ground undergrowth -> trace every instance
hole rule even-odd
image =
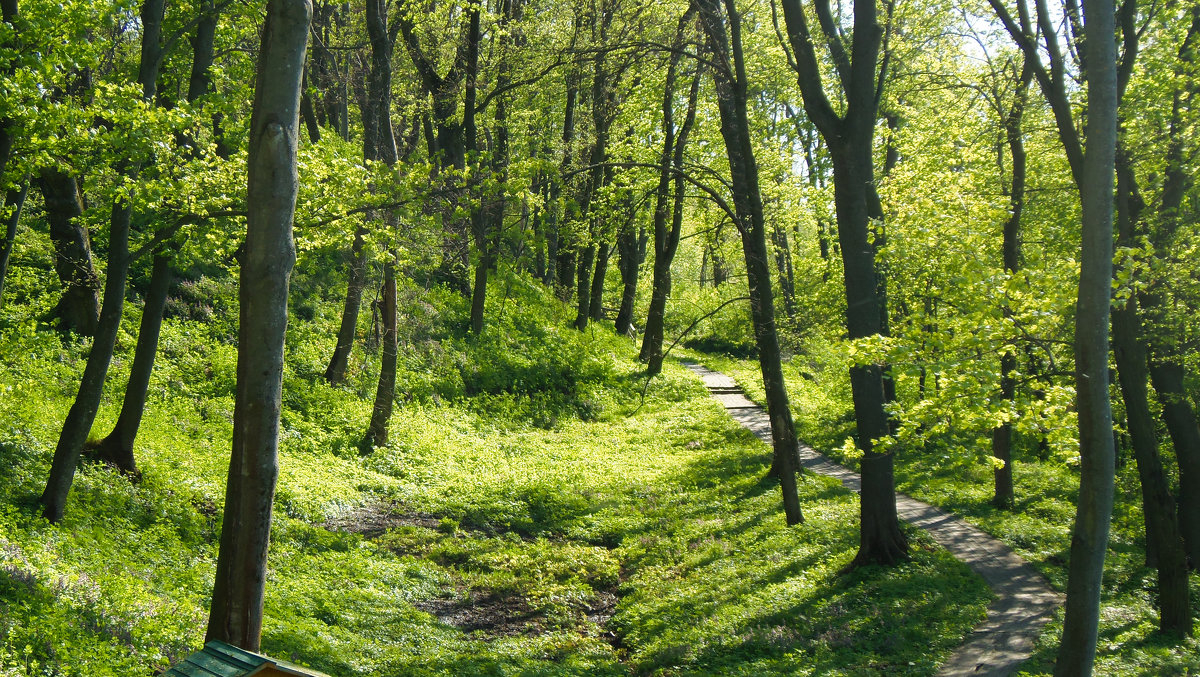
[[[1014,462],[1016,501],[1011,511],[993,507],[993,475],[987,449],[936,442],[921,450],[903,449],[895,456],[898,489],[920,500],[953,511],[1003,541],[1045,575],[1055,589],[1065,591],[1070,540],[1079,481],[1077,468],[1058,460],[1038,459],[1035,454],[1018,452]],[[1147,566],[1139,481],[1131,458],[1118,469],[1116,503],[1106,567],[1096,675],[1173,675],[1200,674],[1200,640],[1183,640],[1158,634],[1154,601],[1156,572]],[[854,469],[857,461],[845,455],[843,441],[854,433],[848,379],[829,356],[809,355],[785,365],[785,375],[800,436],[819,451]],[[752,399],[764,401],[758,363],[726,356],[692,353],[693,358],[734,377]],[[1062,628],[1061,611],[1042,633],[1034,657],[1023,666],[1024,674],[1050,674]],[[1192,574],[1192,599],[1200,618],[1200,574]]]
[[[840,576],[857,545],[857,499],[832,480],[808,476],[800,483],[807,524],[785,528],[776,484],[764,480],[768,449],[729,419],[689,372],[670,363],[641,402],[642,377],[633,344],[603,328],[574,332],[567,310],[529,280],[514,274],[493,285],[488,333],[478,339],[465,336],[466,304],[454,292],[412,286],[404,292],[399,402],[389,444],[362,458],[357,445],[369,415],[376,368],[372,350],[356,351],[347,384],[334,388],[320,381],[340,302],[297,281],[288,345],[279,483],[269,565],[263,651],[336,675],[930,674],[982,616],[990,594],[965,568],[916,532],[913,560],[896,569],[865,568]],[[46,300],[31,282],[0,315],[0,648],[0,675],[151,675],[201,646],[211,588],[230,443],[236,351],[233,281],[200,277],[182,286],[174,295],[136,454],[144,478],[137,484],[99,465],[80,468],[62,524],[52,527],[39,516],[36,501],[86,353],[85,342],[61,339],[34,319]],[[135,337],[123,332],[94,435],[103,436],[116,417]],[[137,304],[130,304],[126,326],[136,326]]]

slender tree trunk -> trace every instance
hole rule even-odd
[[[586,329],[590,316],[590,289],[593,266],[597,251],[597,247],[594,243],[579,251],[576,273],[576,293],[577,305],[576,310],[577,314],[574,324],[574,328],[581,331]]]
[[[50,475],[41,498],[45,517],[53,524],[62,519],[75,470],[99,406],[108,369],[114,350],[123,310],[126,281],[130,264],[128,247],[132,212],[132,206],[122,197],[113,201],[110,224],[108,261],[103,302],[94,339],[75,400],[64,423],[54,455]],[[160,40],[166,0],[146,0],[141,9],[142,33],[142,51],[138,77],[144,100],[154,102],[161,51]],[[136,177],[137,167],[127,164],[118,169],[128,178]]]
[[[1012,105],[1004,119],[1005,135],[1011,159],[1011,182],[1009,188],[1009,216],[1003,227],[1002,245],[1004,270],[1011,276],[1016,274],[1021,264],[1021,220],[1023,215],[1027,159],[1021,126],[1028,87],[1033,77],[1032,66],[1024,59]],[[994,470],[994,489],[993,506],[1008,509],[1014,505],[1012,439],[1013,423],[1007,419],[993,430],[992,443],[992,455],[1004,464]],[[1013,407],[1016,393],[1015,373],[1018,366],[1014,352],[1006,351],[1001,356],[1001,374],[1000,381],[1001,397],[1009,407]],[[1012,317],[1012,310],[1006,303],[1003,312],[1006,318]]]
[[[1132,296],[1112,310],[1112,339],[1122,397],[1125,404],[1127,427],[1141,482],[1143,511],[1146,526],[1147,552],[1157,570],[1159,626],[1162,631],[1190,636],[1192,626],[1187,563],[1176,514],[1176,505],[1169,488],[1158,449],[1159,441],[1147,391],[1147,358],[1136,296]],[[1120,245],[1128,247],[1135,245],[1135,224],[1141,217],[1142,205],[1127,152],[1120,148],[1117,153],[1117,220]]]
[[[592,321],[599,321],[603,319],[603,299],[605,283],[612,247],[605,242],[601,242],[598,246],[597,256],[590,291],[589,316]]]
[[[662,368],[665,309],[672,287],[671,266],[678,248],[682,227],[685,194],[684,189],[683,160],[688,137],[695,121],[700,83],[702,72],[698,69],[693,79],[689,95],[687,112],[677,138],[671,139],[672,133],[664,134],[671,142],[664,141],[664,152],[661,160],[654,218],[654,236],[655,258],[653,266],[653,285],[645,335],[640,358],[648,363],[648,373],[652,375],[660,373]],[[665,91],[663,105],[664,131],[673,128],[673,86],[670,91]],[[666,222],[667,199],[673,189],[673,196],[669,229]],[[683,29],[690,19],[686,14],[680,23],[680,43]],[[700,284],[704,283],[704,266],[702,262]],[[668,80],[673,76],[669,70]],[[675,173],[671,177],[671,166]]]
[[[84,212],[76,178],[55,169],[42,171],[39,178],[40,187],[43,194],[51,240],[54,247],[55,268],[64,289],[62,297],[53,313],[59,320],[63,329],[87,336],[95,335],[99,318],[99,279],[93,267],[90,239],[86,230],[78,219]]]
[[[1178,519],[1191,567],[1200,568],[1200,427],[1184,388],[1186,372],[1173,340],[1161,331],[1145,331],[1148,346],[1150,375],[1176,455],[1179,477]],[[1188,189],[1194,182],[1192,167],[1183,157],[1186,125],[1182,112],[1198,90],[1197,80],[1189,73],[1195,62],[1196,43],[1200,38],[1200,5],[1192,5],[1191,23],[1178,52],[1179,73],[1186,76],[1173,94],[1173,98],[1158,227],[1151,232],[1151,241],[1158,255],[1171,250],[1175,234],[1182,220],[1180,209]],[[1138,301],[1151,325],[1168,311],[1161,280],[1138,293]]]
[[[635,227],[636,213],[634,205],[629,202],[627,215],[617,235],[618,268],[622,283],[621,300],[614,326],[617,333],[623,336],[629,334],[631,329],[642,257],[639,245],[637,231]]]
[[[40,500],[45,518],[54,524],[62,520],[77,464],[99,407],[105,379],[115,345],[123,309],[125,286],[128,269],[128,242],[131,213],[128,203],[119,201],[113,205],[110,229],[109,258],[103,304],[93,342],[75,400],[64,423],[55,451],[47,485]]]
[[[172,276],[171,255],[158,255],[154,257],[149,289],[145,301],[131,371],[126,387],[120,415],[113,429],[88,455],[92,458],[109,464],[131,476],[139,476],[133,451],[134,444],[144,411],[149,383],[153,370],[165,307]]]
[[[1080,437],[1081,481],[1069,561],[1066,612],[1055,675],[1091,675],[1098,637],[1100,595],[1113,501],[1115,455],[1108,387],[1109,316],[1112,270],[1113,175],[1117,127],[1116,119],[1117,93],[1114,5],[1103,0],[1082,0],[1085,14],[1088,109],[1086,128],[1086,162],[1082,162],[1079,185],[1082,208],[1082,235],[1081,267],[1075,329],[1076,404]]]
[[[695,0],[707,39],[708,50],[712,55],[722,133],[730,166],[735,219],[741,233],[750,291],[752,317],[772,432],[773,458],[772,475],[780,479],[786,520],[790,526],[804,521],[796,490],[796,474],[798,470],[798,446],[784,382],[774,316],[774,306],[757,164],[753,152],[746,109],[748,97],[740,31],[740,19],[732,0],[725,0],[725,18],[718,0]]]
[[[127,382],[120,415],[113,429],[90,453],[92,458],[109,464],[133,477],[140,477],[133,450],[145,407],[149,383],[153,371],[167,298],[173,275],[172,264],[174,253],[159,253],[154,257],[149,290],[145,300],[131,372]],[[211,84],[209,73],[213,60],[214,36],[217,18],[216,8],[211,3],[201,8],[202,13],[193,42],[193,60],[187,96],[189,102],[193,102],[208,92]],[[190,144],[190,140],[183,137],[182,142]]]
[[[393,407],[396,378],[396,371],[398,347],[397,342],[397,296],[394,264],[390,260],[385,264],[383,300],[382,306],[384,331],[383,336],[383,353],[381,365],[381,371],[371,418],[367,432],[361,444],[362,453],[369,453],[376,447],[385,446],[388,442],[388,423]]]
[[[790,321],[794,319],[796,314],[794,273],[792,264],[790,247],[786,230],[777,226],[772,228],[772,238],[774,246],[776,273],[778,277],[780,289],[783,296],[785,313]]]
[[[367,267],[365,240],[367,233],[365,228],[361,226],[356,229],[348,258],[348,288],[338,333],[336,346],[324,375],[325,380],[331,385],[337,385],[344,380],[357,329],[358,317],[361,305],[362,294],[366,283]]]
[[[259,648],[266,577],[266,560],[278,467],[277,458],[289,282],[295,256],[292,228],[298,184],[296,149],[298,144],[300,87],[312,9],[309,0],[269,0],[262,36],[249,136],[247,237],[239,291],[240,323],[233,443],[216,574],[206,640],[222,640],[253,652]]]
[[[17,230],[22,210],[28,191],[28,182],[26,181],[20,189],[7,191],[5,202],[5,206],[11,210],[5,221],[5,234],[3,244],[0,248],[0,307],[3,307],[3,292],[11,255],[15,243]]]

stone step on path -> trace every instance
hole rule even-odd
[[[899,493],[896,499],[899,518],[930,533],[933,539],[985,580],[995,595],[984,622],[973,629],[971,637],[941,666],[938,674],[943,677],[982,676],[997,677],[1014,674],[1032,652],[1035,641],[1063,601],[1063,596],[1050,588],[1046,580],[1031,566],[998,540],[953,514]],[[769,445],[771,441],[770,422],[765,410],[747,398],[731,377],[694,363],[684,362],[685,366],[701,378],[713,397],[722,403],[731,417]],[[834,462],[801,443],[799,449],[801,464],[810,471],[840,479],[845,487],[857,492],[861,490],[861,481],[857,473]]]

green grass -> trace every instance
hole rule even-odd
[[[1039,460],[1019,453],[1014,463],[1016,504],[1013,510],[999,510],[991,505],[993,482],[991,465],[980,462],[981,450],[939,445],[920,450],[902,449],[896,456],[897,489],[921,500],[953,511],[1003,541],[1042,572],[1056,589],[1065,591],[1070,540],[1079,480],[1077,471],[1063,463]],[[1136,468],[1131,460],[1118,470],[1116,503],[1106,567],[1099,646],[1096,661],[1097,675],[1159,675],[1200,673],[1200,641],[1194,638],[1181,641],[1158,633],[1154,604],[1155,572],[1145,565],[1144,526]],[[856,462],[842,455],[842,441],[853,433],[848,378],[815,356],[785,363],[785,375],[800,436],[822,452],[853,468]],[[753,400],[764,400],[758,363],[713,355],[692,354],[693,358],[734,377]],[[1048,674],[1052,669],[1061,630],[1061,613],[1044,631],[1033,657],[1022,669],[1030,674]],[[1191,576],[1193,606],[1200,617],[1200,574]]]
[[[465,304],[449,291],[408,289],[410,309],[391,443],[363,459],[356,450],[373,394],[374,356],[356,351],[347,385],[332,389],[319,380],[337,310],[336,302],[307,301],[310,321],[294,320],[289,334],[279,480],[267,588],[263,651],[337,675],[870,674],[929,674],[981,618],[990,595],[980,581],[918,533],[911,562],[893,570],[870,568],[839,576],[856,549],[856,498],[832,480],[807,476],[800,484],[808,522],[786,528],[776,485],[766,480],[768,449],[731,421],[687,371],[670,363],[641,402],[642,377],[632,344],[605,329],[567,330],[568,312],[526,279],[514,275],[494,285],[493,326],[481,340],[464,336]],[[143,675],[158,671],[200,646],[206,622],[232,427],[233,349],[224,307],[213,319],[187,319],[233,291],[231,282],[207,280],[190,291],[188,310],[169,320],[136,455],[145,477],[137,486],[101,466],[79,470],[63,524],[51,527],[38,514],[36,503],[85,352],[80,342],[63,343],[10,306],[0,321],[0,530],[0,675]],[[94,433],[102,436],[115,418],[134,339],[125,333]]]

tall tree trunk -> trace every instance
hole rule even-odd
[[[592,321],[599,321],[603,319],[603,299],[606,276],[612,248],[607,242],[601,242],[598,246],[596,262],[590,290],[589,316]]]
[[[674,51],[669,65],[662,104],[664,143],[660,156],[659,173],[653,221],[654,241],[654,256],[651,298],[641,352],[639,358],[648,363],[647,372],[652,375],[660,373],[662,369],[665,310],[672,286],[671,266],[678,248],[682,227],[684,200],[684,186],[683,163],[687,139],[695,121],[699,87],[702,71],[698,67],[690,89],[685,118],[676,135],[674,115],[675,82],[681,51]],[[696,5],[692,5],[680,20],[676,35],[676,45],[682,45],[687,26],[693,19]],[[674,190],[668,227],[668,202]],[[702,263],[701,282],[703,287],[704,270]]]
[[[622,283],[621,301],[615,321],[615,330],[620,335],[627,335],[631,332],[641,261],[638,250],[637,235],[631,215],[622,228],[617,237],[618,265]]]
[[[1172,359],[1160,360],[1150,357],[1150,377],[1163,412],[1163,418],[1175,449],[1179,473],[1179,493],[1178,520],[1191,568],[1200,568],[1200,425],[1186,397],[1184,386],[1184,369],[1178,360]]]
[[[3,307],[3,292],[12,251],[15,244],[17,230],[24,203],[28,192],[29,183],[25,181],[18,190],[7,190],[4,206],[11,210],[5,221],[5,234],[3,244],[0,248],[0,307]]]
[[[576,274],[576,318],[574,324],[574,328],[581,331],[586,329],[590,316],[590,302],[591,276],[597,251],[597,244],[593,243],[579,250]]]
[[[771,229],[774,248],[776,271],[779,281],[780,290],[783,296],[785,313],[790,321],[794,319],[796,314],[795,301],[795,289],[794,276],[791,253],[786,229],[777,225]]]
[[[259,649],[266,574],[266,561],[278,465],[277,460],[289,279],[296,258],[292,230],[298,184],[296,150],[298,142],[300,86],[312,9],[309,0],[269,0],[262,36],[249,136],[247,196],[247,235],[239,290],[240,322],[233,442],[216,574],[206,640],[222,640],[253,652]]]
[[[365,116],[372,134],[364,140],[364,155],[369,159],[378,159],[391,168],[397,161],[397,152],[391,119],[391,58],[393,46],[391,35],[387,31],[387,6],[383,0],[369,0],[366,14],[367,26],[372,44],[372,66],[370,76],[368,106],[370,114]],[[397,352],[395,252],[390,250],[385,265],[383,311],[384,315],[383,358],[371,420],[361,445],[364,452],[368,452],[375,446],[382,446],[387,443],[389,422],[395,394]],[[395,214],[389,214],[384,220],[390,229],[396,230]]]
[[[731,191],[733,196],[735,221],[741,233],[750,291],[752,317],[771,426],[774,452],[772,474],[780,479],[786,520],[790,526],[804,521],[796,490],[796,474],[798,470],[798,446],[783,377],[776,327],[762,203],[747,113],[747,81],[742,53],[740,22],[733,0],[725,0],[726,16],[722,16],[720,0],[695,0],[707,39],[708,50],[712,56],[722,134],[731,170]]]
[[[381,161],[390,166],[397,162],[397,152],[391,118],[391,59],[394,47],[392,35],[388,33],[386,9],[376,0],[367,2],[367,26],[372,48],[371,67],[368,77],[367,97],[362,112],[364,133],[363,140],[363,153],[366,160]],[[368,232],[364,226],[358,226],[355,232],[348,258],[347,293],[334,351],[324,374],[325,381],[336,386],[344,380],[356,333],[362,297],[367,275],[367,251],[365,242]]]
[[[1200,569],[1200,427],[1184,388],[1186,372],[1173,340],[1159,331],[1146,331],[1150,375],[1175,452],[1179,475],[1178,518],[1191,566]],[[1200,5],[1192,5],[1191,23],[1178,51],[1179,75],[1186,76],[1173,94],[1173,98],[1158,227],[1149,234],[1157,255],[1171,250],[1175,234],[1182,219],[1180,209],[1188,189],[1194,182],[1193,171],[1184,156],[1186,122],[1182,111],[1200,88],[1190,69],[1194,67],[1197,42],[1200,38]],[[1139,292],[1137,300],[1151,324],[1168,310],[1160,280]]]
[[[348,288],[340,323],[335,348],[323,377],[331,385],[338,385],[344,380],[356,333],[362,295],[366,283],[367,267],[365,240],[367,233],[365,227],[360,226],[356,228],[348,258]]]
[[[62,329],[89,336],[96,334],[100,311],[99,296],[100,282],[93,265],[89,234],[79,219],[84,211],[76,178],[56,169],[41,171],[39,182],[44,201],[51,239],[54,247],[55,268],[64,289],[63,294],[54,311]]]
[[[878,65],[883,33],[875,0],[861,0],[853,6],[853,40],[848,54],[842,36],[834,31],[829,0],[817,0],[813,10],[817,13],[846,100],[845,113],[839,116],[827,98],[805,9],[798,0],[782,0],[781,4],[805,110],[824,140],[832,159],[837,225],[847,302],[846,325],[850,340],[886,335],[884,289],[875,261],[876,247],[869,237],[872,207],[879,202],[874,190],[873,142],[882,78],[887,71]],[[881,454],[876,448],[877,442],[891,435],[891,425],[885,410],[889,388],[882,365],[853,365],[850,376],[859,446],[864,453],[861,463],[862,488],[860,503],[860,548],[851,566],[875,563],[889,565],[906,558],[908,546],[896,514],[893,458],[891,450]]]
[[[1112,270],[1113,181],[1117,123],[1117,91],[1114,5],[1104,0],[1082,0],[1087,21],[1085,47],[1087,67],[1088,114],[1086,124],[1086,157],[1077,175],[1082,207],[1081,268],[1075,328],[1076,405],[1078,416],[1081,468],[1081,480],[1069,562],[1066,611],[1055,675],[1091,674],[1098,637],[1100,595],[1113,501],[1115,452],[1108,387],[1109,318]]]

